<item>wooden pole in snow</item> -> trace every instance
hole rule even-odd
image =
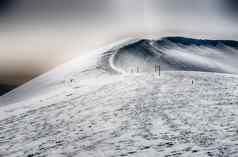
[[[160,70],[160,64],[159,67],[159,75],[160,77],[160,72],[161,68]]]
[[[160,65],[155,64],[155,73],[159,72],[158,73],[159,77],[160,75],[160,69],[161,71]]]

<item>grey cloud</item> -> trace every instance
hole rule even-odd
[[[0,3],[0,13],[8,14],[18,18],[33,18],[31,19],[40,18],[48,18],[53,19],[58,18],[70,18],[88,20],[93,20],[97,19],[102,20],[106,18],[118,18],[118,14],[120,14],[126,18],[132,15],[137,17],[148,13],[152,13],[157,16],[164,16],[162,15],[171,16],[200,16],[215,17],[228,15],[237,16],[238,12],[238,4],[237,0],[2,0]]]
[[[6,16],[7,15],[10,15],[14,17],[27,18],[43,18],[72,17],[70,16],[81,18],[94,18],[111,15],[110,13],[112,12],[113,8],[112,6],[113,2],[109,0],[96,0],[98,1],[92,0],[2,0],[4,1],[0,1],[0,11],[4,12]]]
[[[234,18],[238,19],[238,1],[236,0],[223,0],[223,5],[225,9],[229,16],[232,16],[230,17]]]
[[[17,1],[15,0],[1,0],[0,3],[0,14],[2,15],[12,11],[12,9],[14,9],[15,4],[16,6]]]

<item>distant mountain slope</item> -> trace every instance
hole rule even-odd
[[[238,43],[237,41],[229,40],[211,40],[201,39],[197,39],[182,37],[166,37],[162,38],[163,39],[157,41],[157,43],[164,44],[162,43],[166,43],[166,41],[168,41],[172,42],[176,44],[180,44],[188,46],[193,46],[191,45],[200,46],[214,47],[219,47],[219,45],[222,46],[227,46],[233,48],[238,48]]]
[[[159,40],[148,40],[144,39],[137,42],[128,45],[123,47],[116,51],[113,64],[117,67],[123,71],[129,71],[134,68],[138,67],[144,72],[153,71],[155,63],[161,65],[161,70],[192,71],[214,72],[223,73],[229,73],[238,74],[238,41],[220,40],[205,40],[195,39],[180,37],[167,37]]]

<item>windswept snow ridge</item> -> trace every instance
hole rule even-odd
[[[48,95],[52,92],[54,93],[63,88],[62,85],[76,84],[80,82],[80,84],[88,82],[92,83],[93,82],[83,80],[94,79],[100,75],[104,75],[127,74],[132,72],[143,73],[148,73],[155,72],[155,65],[160,65],[161,71],[190,71],[211,72],[237,74],[238,72],[238,41],[220,40],[204,40],[179,37],[166,37],[158,40],[140,39],[129,39],[118,42],[104,48],[88,53],[88,55],[80,57],[47,73],[0,97],[0,101],[1,105],[16,103],[45,93]]]
[[[121,41],[114,43],[106,47],[90,52],[86,55],[81,56],[69,62],[59,66],[52,70],[28,82],[4,95],[0,97],[0,106],[17,103],[21,103],[23,101],[37,99],[48,97],[56,94],[71,88],[71,87],[80,82],[88,82],[85,85],[91,84],[92,82],[84,80],[95,79],[98,75],[98,73],[105,74],[109,74],[106,69],[111,69],[100,64],[104,57],[102,54],[111,50],[117,49],[131,43],[138,41],[133,39],[126,39]]]
[[[208,72],[227,73],[238,74],[238,42],[234,41],[224,40],[200,40],[187,38],[177,37],[168,37],[157,40],[141,40],[135,43],[129,44],[115,51],[115,54],[113,54],[113,63],[112,67],[116,67],[116,69],[120,69],[119,71],[129,72],[134,68],[138,67],[142,72],[154,72],[154,64],[159,64],[162,70],[171,71],[169,70],[184,71],[195,71]]]

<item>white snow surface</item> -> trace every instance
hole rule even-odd
[[[77,59],[59,67],[33,80],[0,98],[0,156],[39,157],[45,156],[62,157],[66,156],[87,157],[155,157],[159,156],[208,157],[212,156],[219,157],[238,157],[238,78],[235,74],[215,73],[222,72],[230,73],[230,69],[236,69],[234,62],[220,59],[215,61],[220,63],[215,65],[209,59],[215,60],[213,52],[217,53],[216,49],[197,47],[188,47],[181,53],[181,47],[172,50],[179,53],[172,53],[170,49],[166,49],[162,54],[169,61],[176,61],[176,64],[172,66],[166,63],[158,56],[148,55],[144,53],[140,54],[142,49],[136,49],[136,54],[123,48],[127,45],[135,43],[139,40],[127,40],[91,53],[87,56],[82,56]],[[159,75],[151,69],[157,62],[167,67]],[[143,64],[145,68],[137,73],[128,73],[127,68],[139,66]],[[177,68],[179,62],[192,69],[185,71]],[[197,58],[196,55],[203,55],[205,61],[201,58]],[[203,49],[196,54],[195,49]],[[230,56],[225,52],[224,59]],[[202,69],[210,72],[197,72]],[[220,51],[217,58],[222,58]],[[190,64],[189,60],[197,60]],[[201,67],[194,71],[193,67]],[[232,48],[233,56],[236,51]],[[193,49],[191,53],[187,49]],[[150,52],[155,52],[153,48]]]
[[[130,157],[147,156],[153,157],[162,156],[197,156],[202,157],[217,156],[225,156],[234,157],[238,156],[238,80],[237,76],[195,72],[163,72],[161,76],[153,74],[122,75],[114,78],[109,77],[106,83],[98,85],[96,84],[91,85],[89,89],[78,88],[74,87],[70,92],[64,92],[45,99],[25,103],[2,106],[0,112],[0,152],[1,156],[19,156],[23,157],[36,156],[51,156],[58,157],[65,156],[88,157],[117,157],[126,156]]]
[[[80,56],[77,58],[64,64],[59,66],[52,70],[26,83],[19,87],[0,97],[0,106],[16,103],[20,104],[19,103],[23,101],[31,101],[31,100],[43,98],[59,93],[63,90],[67,89],[68,85],[72,79],[83,80],[81,79],[87,80],[91,77],[95,78],[98,72],[99,71],[95,72],[95,68],[97,67],[98,62],[102,57],[104,52],[111,50],[117,49],[124,46],[126,44],[132,43],[137,41],[139,39],[126,39],[112,44],[103,48],[98,49],[88,53],[87,55]],[[86,71],[94,71],[89,75],[83,73]],[[92,83],[94,82],[89,82]]]
[[[0,97],[0,106],[16,103],[20,103],[22,101],[30,101],[33,99],[45,98],[45,97],[59,93],[69,84],[80,81],[81,84],[91,84],[95,81],[89,81],[99,77],[103,77],[108,75],[121,74],[127,74],[131,72],[136,72],[138,68],[140,73],[153,73],[155,64],[160,65],[162,71],[189,71],[212,72],[221,73],[238,74],[238,49],[221,43],[216,46],[202,45],[184,45],[167,40],[163,38],[159,40],[145,39],[128,39],[117,42],[103,48],[88,53],[87,55],[81,56],[42,75],[36,78]],[[165,45],[158,44],[158,41],[162,41],[166,43]]]

